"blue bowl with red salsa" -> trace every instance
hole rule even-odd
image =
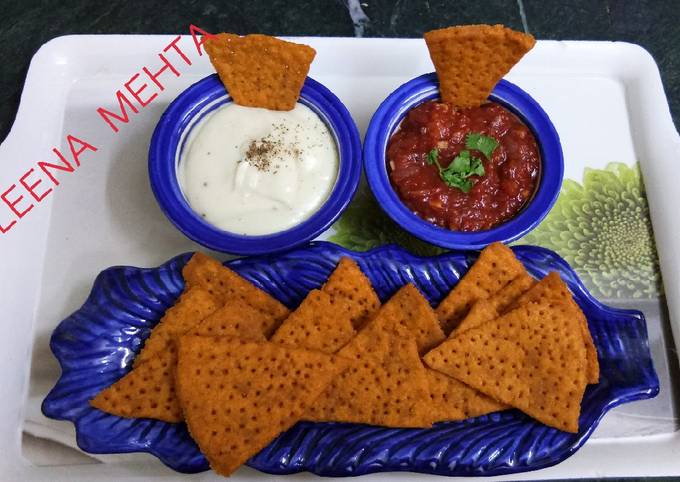
[[[550,210],[557,198],[562,184],[564,165],[559,136],[547,115],[534,99],[514,84],[503,80],[498,83],[483,106],[466,109],[456,109],[439,101],[439,86],[436,74],[430,73],[417,77],[399,87],[380,105],[370,122],[364,142],[364,167],[368,182],[378,202],[386,213],[405,230],[430,243],[450,249],[479,249],[493,242],[510,242],[523,236],[540,223]]]

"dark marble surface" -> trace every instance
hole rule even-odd
[[[106,1],[50,0],[0,0],[0,109],[0,141],[6,137],[14,120],[23,84],[31,57],[42,44],[55,37],[68,34],[185,33],[191,22],[210,31],[259,32],[277,35],[420,37],[424,31],[450,25],[472,23],[502,23],[514,29],[528,31],[539,39],[621,40],[640,44],[654,56],[659,66],[676,126],[680,120],[680,0],[395,0],[280,0],[208,1],[176,0],[171,2],[110,0]]]
[[[680,2],[676,0],[398,0],[289,0],[201,1],[179,0],[171,2],[110,0],[106,1],[51,0],[45,1],[0,0],[0,17],[3,21],[0,31],[0,140],[5,138],[14,119],[22,87],[31,57],[43,43],[57,36],[75,33],[94,34],[133,33],[185,33],[190,22],[212,31],[226,30],[240,33],[259,32],[278,35],[368,36],[389,37],[419,37],[426,30],[450,25],[472,23],[501,23],[519,30],[527,30],[539,39],[574,39],[619,40],[638,43],[650,51],[659,65],[676,126],[680,119]]]

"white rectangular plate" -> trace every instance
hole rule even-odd
[[[146,154],[151,133],[164,108],[181,90],[213,71],[206,58],[197,55],[191,37],[186,36],[178,43],[193,65],[176,63],[181,76],[163,75],[165,90],[116,134],[96,115],[97,107],[116,108],[115,92],[145,65],[152,71],[160,67],[158,55],[174,36],[74,36],[58,38],[43,46],[31,63],[16,122],[7,140],[0,147],[0,191],[6,190],[39,161],[56,162],[52,147],[69,150],[63,139],[70,133],[95,145],[99,151],[84,153],[77,171],[60,176],[60,184],[0,239],[0,302],[4,308],[0,344],[0,473],[6,479],[41,480],[200,479],[216,477],[211,473],[189,476],[174,473],[149,456],[134,455],[88,457],[44,439],[75,447],[74,431],[69,423],[47,420],[40,412],[40,403],[57,378],[59,369],[48,348],[49,337],[56,324],[83,303],[97,272],[112,265],[154,266],[179,253],[200,248],[176,231],[158,209],[146,179]],[[561,137],[565,156],[565,177],[580,181],[585,167],[603,168],[610,162],[641,163],[663,275],[671,329],[677,339],[680,335],[680,223],[673,222],[680,199],[675,173],[680,141],[672,123],[656,65],[644,49],[625,43],[541,41],[506,77],[530,93],[550,115]],[[655,364],[661,381],[661,393],[656,399],[624,406],[608,414],[594,436],[577,454],[555,467],[517,475],[517,479],[680,474],[680,435],[677,430],[672,374],[677,368],[676,358],[669,364],[665,353],[671,341],[662,301],[652,316],[646,312]],[[304,38],[318,51],[310,75],[334,91],[348,107],[363,134],[377,105],[399,84],[432,68],[423,40],[381,39]],[[434,477],[411,474],[375,474],[364,478],[423,480]],[[264,476],[244,467],[233,477],[237,480]],[[0,204],[0,226],[10,222],[8,207]],[[291,480],[313,478],[302,474],[286,477]]]

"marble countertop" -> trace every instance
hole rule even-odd
[[[14,120],[27,70],[32,56],[42,44],[55,37],[68,34],[156,34],[185,33],[190,22],[210,31],[230,31],[242,34],[256,32],[279,35],[402,37],[420,37],[424,31],[451,25],[475,23],[501,23],[512,28],[529,32],[539,39],[619,40],[640,44],[652,54],[659,65],[672,113],[677,126],[680,119],[680,17],[677,1],[668,0],[455,0],[256,0],[220,2],[185,0],[170,2],[109,0],[105,1],[59,0],[27,1],[0,0],[0,8],[4,22],[0,32],[0,141],[6,137]]]

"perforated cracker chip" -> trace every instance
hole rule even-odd
[[[443,329],[446,334],[450,333],[467,314],[476,301],[488,298],[494,293],[500,290],[518,276],[527,272],[525,268],[515,256],[511,249],[500,243],[493,243],[482,250],[478,259],[443,301],[439,304],[436,311]]]
[[[589,384],[596,384],[599,380],[599,363],[597,351],[592,338],[585,315],[574,300],[567,286],[562,280],[557,272],[551,272],[528,291],[515,302],[516,306],[529,302],[549,299],[564,300],[571,308],[572,314],[578,321],[585,345],[587,360],[587,379]]]
[[[228,475],[273,440],[277,435],[286,430],[299,420],[306,409],[326,387],[332,378],[341,372],[347,365],[342,359],[314,351],[289,348],[267,342],[257,343],[222,338],[202,337],[185,337],[180,340],[177,374],[177,391],[190,433],[214,470],[223,475]]]
[[[427,367],[427,376],[431,400],[429,407],[430,413],[435,421],[448,421],[463,420],[507,409],[507,405],[498,402],[476,390],[453,378]]]
[[[442,100],[457,107],[473,107],[483,104],[496,84],[535,44],[535,40],[531,35],[511,30],[500,25],[467,25],[434,30],[423,34],[439,79]]]
[[[428,408],[430,400],[426,371],[418,354],[416,342],[411,332],[399,323],[378,323],[379,314],[347,345],[337,355],[352,360],[350,368],[333,380],[329,386],[308,410],[305,419],[315,421],[333,421],[370,424],[391,427],[430,427],[433,420]]]
[[[135,358],[134,363],[135,367],[154,358],[159,354],[167,350],[169,345],[175,337],[188,331],[209,315],[216,311],[221,305],[218,299],[200,287],[193,287],[187,289],[180,297],[174,306],[167,310],[165,314],[154,328],[139,354]]]
[[[429,303],[415,286],[409,283],[401,288],[380,310],[376,318],[376,323],[399,323],[410,330],[416,342],[420,354],[424,354],[444,340],[445,336],[440,326],[436,315]]]
[[[473,327],[478,326],[484,322],[493,320],[507,311],[510,306],[517,301],[520,296],[527,292],[530,288],[536,284],[536,280],[532,276],[525,272],[518,276],[504,287],[492,295],[487,299],[478,301],[474,304],[467,315],[454,330],[451,334],[451,337],[466,330]]]
[[[151,418],[173,423],[183,421],[183,416],[175,392],[175,386],[176,350],[174,344],[170,344],[165,350],[157,354],[151,359],[135,368],[115,383],[101,392],[90,402],[92,406],[105,412],[122,417],[131,418]]]
[[[338,265],[322,288],[322,290],[332,296],[333,301],[337,306],[339,310],[343,310],[349,315],[353,325],[356,329],[360,329],[380,308],[380,301],[368,279],[355,261],[345,256],[339,261]]]
[[[446,341],[425,356],[425,362],[431,367],[457,379],[493,398],[523,411],[530,416],[547,425],[570,432],[577,432],[580,406],[586,384],[586,355],[577,320],[572,317],[570,307],[563,301],[545,300],[540,302],[525,304],[495,320],[470,329]]]
[[[271,339],[272,342],[295,347],[318,350],[330,354],[335,353],[350,341],[356,334],[349,317],[346,312],[336,310],[332,302],[332,297],[323,291],[317,290],[312,290],[301,304],[282,324],[277,330]]]
[[[206,41],[205,48],[217,73],[236,103],[246,106],[288,111],[294,108],[299,96],[312,61],[316,53],[314,49],[306,45],[298,44],[259,34],[248,35],[243,37],[233,34],[221,33]]]
[[[277,300],[216,260],[202,253],[196,252],[184,267],[182,272],[188,288],[199,286],[215,296],[224,304],[228,304],[231,300],[240,299],[269,317],[268,326],[264,336],[269,337],[283,320],[289,315],[289,310]]]

